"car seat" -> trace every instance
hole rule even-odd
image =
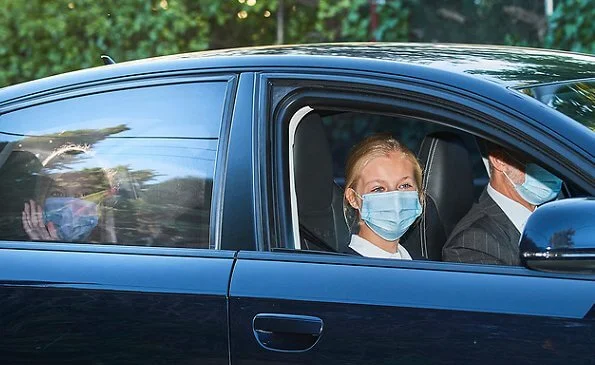
[[[332,158],[330,147],[322,123],[322,119],[317,113],[311,112],[304,117],[298,124],[295,135],[293,152],[296,190],[300,232],[301,247],[304,249],[343,252],[349,243],[350,235],[343,213],[343,189],[336,184],[333,179]]]
[[[418,158],[424,170],[422,185],[426,195],[424,211],[419,222],[402,240],[402,244],[413,256],[422,257],[432,260],[441,260],[442,254],[442,248],[456,224],[470,209],[474,200],[474,193],[472,167],[470,155],[461,137],[451,132],[437,132],[427,135],[423,140],[418,154]]]

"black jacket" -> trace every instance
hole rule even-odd
[[[520,234],[514,225],[502,210],[489,195],[485,189],[478,201],[461,220],[454,229],[442,250],[443,260],[457,262],[506,265],[520,265],[518,243],[520,239]]]

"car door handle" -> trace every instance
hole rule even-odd
[[[317,343],[321,336],[323,328],[323,322],[320,318],[311,316],[288,314],[262,313],[256,315],[253,320],[253,331],[257,341],[262,347],[273,351],[300,352],[309,350]]]

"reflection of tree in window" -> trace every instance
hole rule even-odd
[[[518,90],[538,100],[548,106],[564,114],[589,128],[595,132],[595,82],[591,81],[585,81],[583,82],[573,82],[561,84],[548,84]]]
[[[113,226],[113,214],[105,204],[109,199],[112,192],[112,174],[106,169],[97,168],[76,170],[69,166],[69,163],[89,154],[90,147],[67,144],[57,148],[43,160],[42,167],[39,172],[34,196],[23,204],[22,216],[22,226],[29,239],[40,241],[86,242],[115,242]]]
[[[71,197],[96,202],[98,206],[100,221],[93,233],[80,242],[121,244],[128,245],[209,247],[210,198],[212,189],[212,172],[197,165],[188,166],[187,159],[194,156],[178,152],[182,150],[217,150],[196,148],[186,142],[168,140],[167,147],[174,149],[175,154],[162,149],[157,152],[152,148],[142,149],[137,147],[154,146],[153,140],[145,143],[138,137],[128,150],[129,139],[112,139],[116,134],[129,129],[124,125],[94,130],[76,130],[37,136],[26,136],[14,142],[3,143],[4,148],[10,144],[7,154],[12,158],[0,168],[0,182],[4,188],[2,194],[14,200],[14,207],[3,209],[0,218],[0,227],[11,228],[2,230],[7,239],[30,240],[22,231],[21,215],[24,203],[32,199],[43,204],[47,198]],[[187,175],[176,175],[155,166],[156,152],[161,159],[160,166],[184,167],[179,171],[187,171]],[[214,160],[208,159],[210,163],[207,169],[213,168]],[[98,148],[100,144],[111,147]],[[116,165],[117,161],[127,161]],[[139,169],[138,164],[145,165]]]
[[[208,248],[208,232],[210,212],[210,204],[208,200],[211,194],[212,180],[194,177],[176,178],[170,179],[160,182],[150,182],[155,177],[150,175],[148,171],[133,171],[130,176],[135,176],[135,184],[138,189],[138,199],[124,199],[118,206],[118,220],[126,221],[128,224],[119,224],[120,227],[128,227],[133,229],[122,229],[119,233],[119,238],[125,242],[150,246],[183,246]]]
[[[562,87],[557,90],[552,101],[552,107],[564,114],[570,116],[595,132],[595,88],[593,84],[583,83],[574,84]]]
[[[574,229],[568,229],[553,233],[549,241],[550,244],[553,249],[570,248],[574,246],[573,237],[576,232]]]

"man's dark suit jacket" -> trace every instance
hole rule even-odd
[[[521,235],[507,216],[488,194],[485,189],[479,199],[455,227],[442,251],[443,260],[456,262],[503,265],[519,265],[519,252],[518,243]]]

